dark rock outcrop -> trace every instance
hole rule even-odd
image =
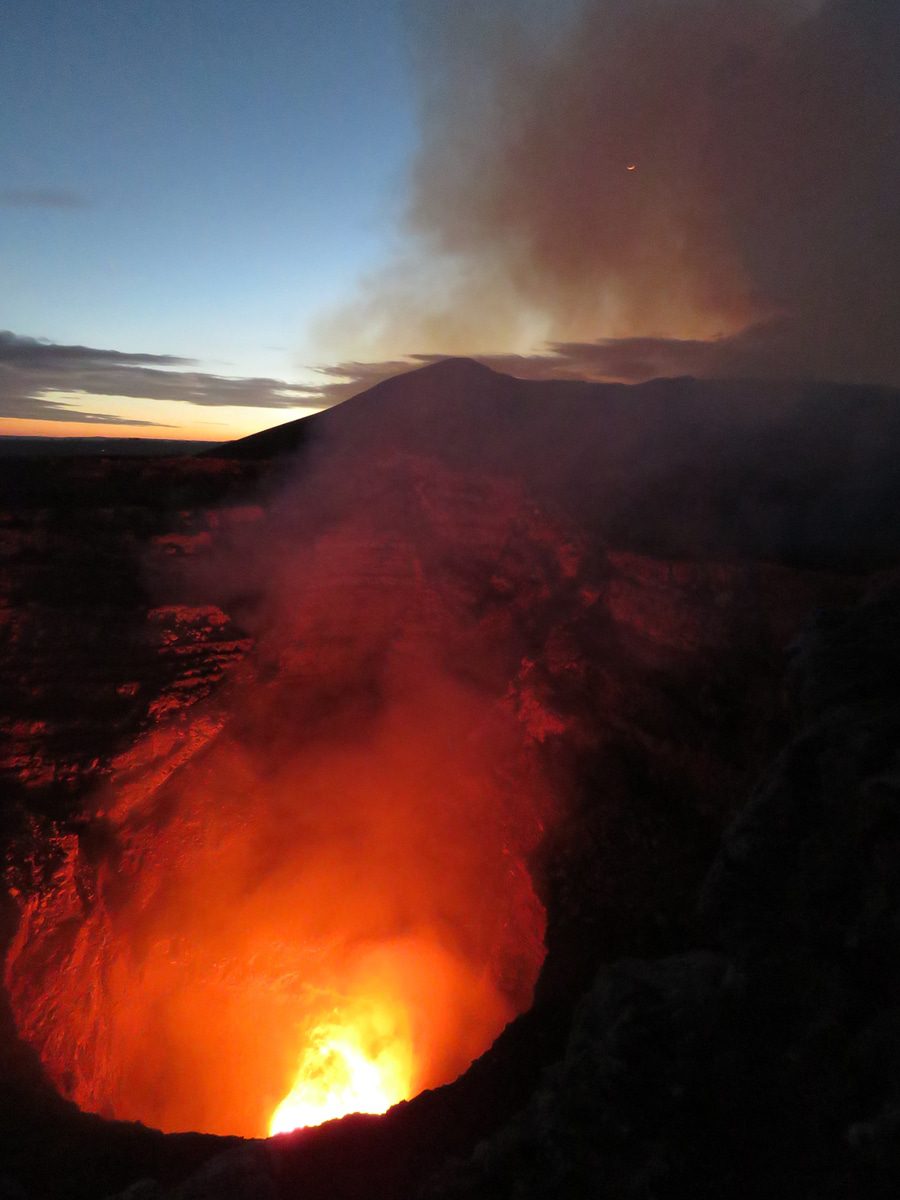
[[[823,614],[798,643],[789,677],[794,733],[730,828],[703,887],[696,935],[712,947],[672,958],[620,962],[602,969],[576,1009],[564,1051],[519,1114],[463,1161],[447,1165],[419,1193],[428,1198],[573,1196],[886,1197],[895,1195],[900,1169],[900,1022],[897,946],[900,917],[898,807],[900,780],[900,585],[883,583],[855,609]]]

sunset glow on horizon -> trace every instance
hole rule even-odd
[[[106,409],[112,414],[110,421],[79,421],[74,413],[71,419],[46,420],[6,417],[0,425],[0,436],[18,437],[143,439],[223,442],[242,437],[314,414],[322,409],[309,407],[286,409],[192,408],[175,402],[140,400],[128,397],[83,397],[84,406],[94,411]],[[123,424],[114,420],[116,409],[128,412],[131,423]],[[71,397],[64,397],[64,402],[71,403]]]

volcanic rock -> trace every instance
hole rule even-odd
[[[78,1088],[57,1071],[52,1084],[7,1010],[1,1027],[3,1173],[25,1196],[99,1197],[134,1187],[153,1195],[456,1196],[888,1196],[897,1186],[897,866],[892,812],[897,780],[898,590],[889,571],[900,562],[896,509],[900,406],[896,393],[819,385],[659,381],[636,388],[514,381],[467,362],[449,362],[386,383],[334,410],[188,462],[69,461],[45,470],[14,463],[0,486],[5,510],[0,701],[6,784],[1,822],[10,898],[4,913],[8,974],[20,1031],[32,1015],[50,1031],[55,1006],[40,1007],[64,973],[78,932],[103,912],[97,881],[121,845],[121,815],[154,811],[233,723],[237,695],[293,696],[312,713],[337,679],[378,680],[377,662],[403,636],[441,644],[446,667],[469,684],[497,690],[535,760],[568,782],[567,802],[528,861],[547,918],[547,954],[532,1003],[460,1079],[376,1118],[359,1117],[233,1151],[229,1139],[161,1133],[83,1113],[58,1095]],[[363,614],[378,613],[386,647],[373,657]],[[297,479],[330,480],[329,494],[295,488]]]

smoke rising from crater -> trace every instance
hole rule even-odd
[[[457,1077],[529,1003],[544,956],[545,913],[530,875],[530,859],[561,807],[563,784],[542,753],[541,739],[565,727],[548,702],[548,672],[535,667],[563,594],[578,597],[570,548],[515,484],[447,468],[436,459],[391,451],[364,438],[307,455],[302,473],[231,524],[217,513],[197,558],[151,561],[185,603],[218,601],[252,635],[247,657],[209,702],[173,706],[134,749],[119,777],[97,798],[95,846],[90,854],[73,837],[55,886],[26,910],[6,966],[6,979],[19,1027],[60,1089],[85,1109],[172,1129],[258,1135],[302,1082],[323,1077],[317,1046],[335,1038],[391,1076],[382,1107]]]
[[[366,284],[358,304],[323,323],[325,344],[359,354],[361,344],[374,356],[432,352],[529,353],[550,342],[565,366],[572,344],[579,373],[627,378],[682,369],[702,374],[801,374],[900,383],[900,345],[894,334],[900,273],[900,27],[892,0],[577,0],[549,15],[544,5],[462,3],[416,6],[413,23],[419,73],[421,143],[413,168],[403,235],[396,258]],[[642,339],[638,364],[616,349],[619,339]]]

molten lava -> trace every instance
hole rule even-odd
[[[406,1042],[394,1040],[393,1035],[380,1033],[375,1021],[372,1028],[336,1024],[319,1026],[309,1034],[292,1090],[274,1111],[268,1130],[272,1135],[318,1124],[351,1113],[381,1114],[400,1100],[410,1098],[412,1085],[412,1047]]]
[[[252,577],[271,580],[271,594],[253,654],[214,706],[172,717],[169,729],[150,731],[99,803],[87,831],[59,843],[59,860],[48,886],[27,901],[4,974],[19,1028],[62,1093],[86,1110],[162,1128],[255,1136],[315,1124],[352,1112],[376,1112],[458,1077],[529,1004],[544,955],[545,916],[527,866],[558,803],[544,770],[538,738],[559,719],[543,711],[532,658],[541,609],[571,579],[571,561],[544,529],[529,530],[506,489],[474,488],[430,467],[414,477],[414,495],[394,464],[385,479],[371,477],[387,494],[300,551],[291,530]]]
[[[121,814],[112,830],[108,855],[91,864],[76,843],[58,891],[26,915],[7,962],[7,978],[20,1027],[61,1089],[87,1109],[163,1128],[261,1136],[355,1112],[374,1112],[457,1077],[528,1004],[543,956],[544,915],[523,860],[540,836],[540,778],[516,778],[509,723],[442,683],[438,703],[399,704],[373,726],[354,713],[356,746],[346,728],[338,744],[320,731],[312,746],[271,768],[264,751],[223,735],[135,811]],[[489,768],[491,753],[504,766],[505,778]]]

